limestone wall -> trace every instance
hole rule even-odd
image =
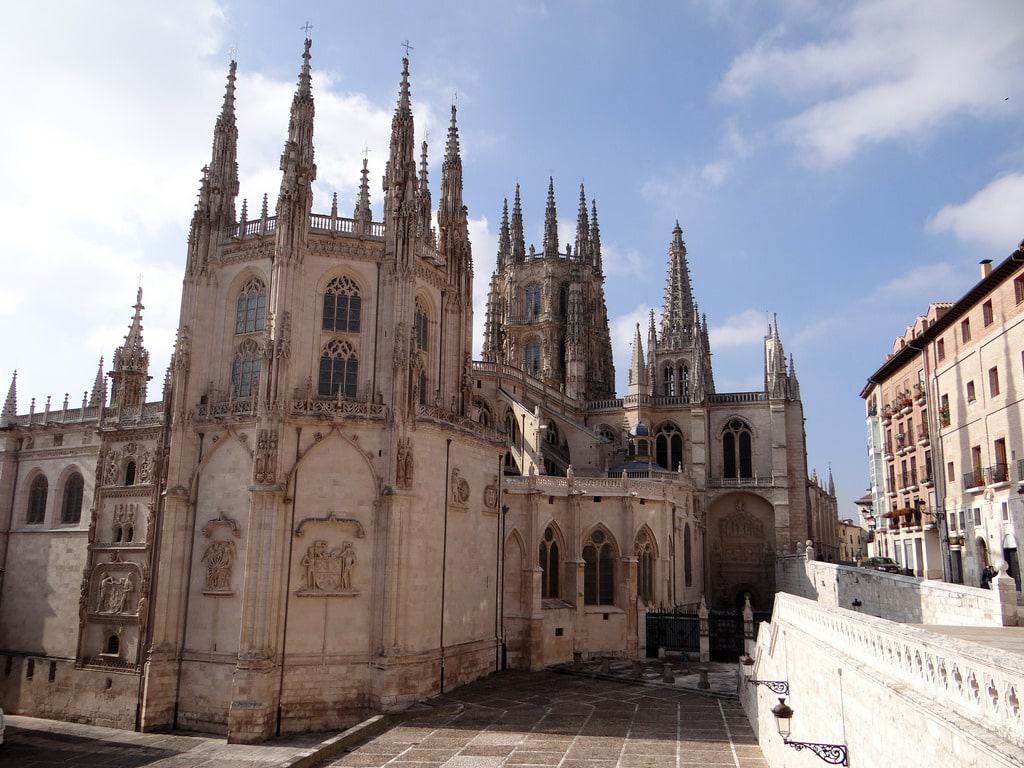
[[[1016,602],[1012,579],[1008,579],[1002,584],[994,583],[991,590],[834,564],[805,559],[804,555],[779,556],[776,565],[777,588],[781,591],[815,600],[821,605],[851,608],[855,599],[861,601],[860,612],[898,622],[958,626],[1015,626],[1017,622]]]
[[[784,593],[777,598],[771,623],[762,626],[755,645],[753,679],[788,681],[790,693],[786,701],[794,710],[790,740],[848,745],[850,766],[899,766],[906,768],[946,765],[970,768],[1021,765],[1024,760],[1024,712],[1021,705],[1024,675],[1017,656],[840,608],[828,607]],[[808,750],[798,751],[782,742],[771,709],[779,698],[764,686],[741,683],[741,700],[770,767],[809,768],[823,765],[817,756]]]

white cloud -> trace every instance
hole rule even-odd
[[[949,263],[938,262],[913,268],[903,274],[899,275],[876,287],[869,295],[870,299],[876,301],[918,298],[924,301],[931,300],[945,300],[954,298],[960,287],[961,277]]]
[[[602,266],[606,277],[629,277],[649,279],[651,274],[649,260],[640,254],[638,250],[630,248],[623,251],[614,243],[602,243]]]
[[[984,245],[993,249],[1001,256],[1013,249],[1024,235],[1024,173],[1012,173],[997,177],[963,203],[946,205],[927,222],[926,229],[932,233],[952,233],[960,240]]]
[[[779,125],[781,136],[795,145],[810,162],[826,166],[841,163],[866,146],[893,139],[919,139],[955,116],[966,114],[988,117],[1017,115],[1023,91],[1018,74],[1024,64],[1024,6],[1016,0],[996,0],[968,5],[957,0],[859,0],[840,16],[828,22],[826,39],[786,46],[786,28],[777,28],[733,61],[719,88],[725,98],[742,99],[761,89],[771,89],[801,106]]]
[[[711,326],[709,330],[712,350],[730,347],[740,347],[762,342],[767,328],[767,320],[764,312],[754,309],[747,309],[740,313],[729,316],[721,325]]]

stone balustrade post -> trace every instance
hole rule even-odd
[[[999,560],[994,564],[998,574],[992,579],[992,591],[998,596],[1001,620],[1002,626],[1017,626],[1018,622],[1017,615],[1016,587],[1014,579],[1008,575],[1008,564],[1003,560]]]

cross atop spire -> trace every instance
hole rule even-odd
[[[408,58],[410,51],[414,50],[414,46],[411,45],[409,40],[407,39],[401,43],[401,47],[405,48],[405,57]]]
[[[311,37],[311,32],[313,25],[307,20],[303,26],[299,28],[304,31],[304,36],[308,41]]]

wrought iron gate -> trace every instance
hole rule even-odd
[[[657,657],[659,646],[670,650],[683,651],[695,653],[699,651],[699,621],[696,611],[671,611],[661,612],[653,611],[646,614],[646,630],[647,656],[652,658]]]

